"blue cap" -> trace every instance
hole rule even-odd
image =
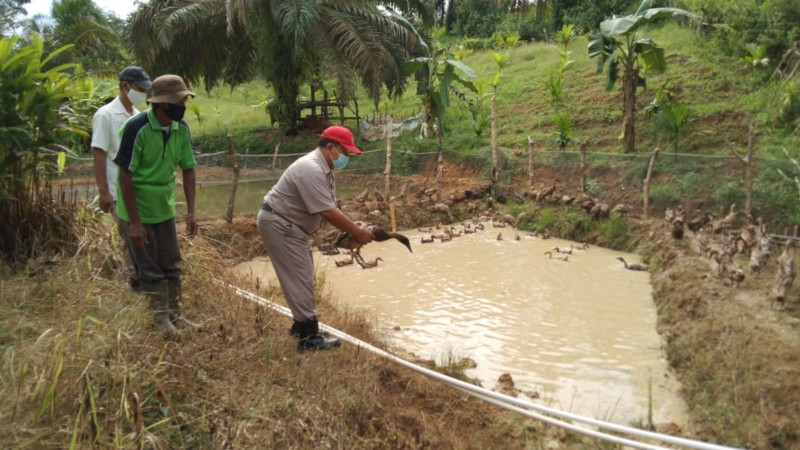
[[[142,88],[148,90],[151,88],[152,84],[148,74],[144,69],[138,66],[128,66],[119,72],[119,81],[134,82]]]

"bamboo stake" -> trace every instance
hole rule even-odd
[[[227,212],[226,219],[228,223],[232,222],[234,210],[235,200],[239,176],[239,169],[234,147],[233,138],[231,134],[227,134],[229,156],[231,165],[233,172],[233,177],[229,191]]]
[[[528,167],[529,185],[529,189],[532,193],[534,184],[534,146],[533,139],[528,135]]]
[[[659,152],[659,148],[656,148],[651,155],[650,158],[646,177],[643,182],[643,215],[644,219],[648,219],[649,200],[650,182],[654,165]]]
[[[393,201],[391,201],[390,204],[390,215],[392,232],[395,233],[397,232],[396,219],[395,209],[395,205]]]
[[[491,101],[491,145],[492,157],[491,180],[491,191],[494,198],[497,198],[497,187],[499,175],[498,162],[497,128],[496,120],[497,116],[496,111],[496,105],[495,96],[492,96]]]
[[[384,172],[385,178],[384,193],[385,191],[386,196],[390,198],[390,177],[392,165],[392,124],[393,120],[390,116],[386,125],[387,152],[386,157],[386,167]]]
[[[755,133],[755,121],[751,119],[750,123],[748,137],[748,146],[746,154],[743,156],[736,151],[731,145],[730,149],[731,153],[745,165],[745,178],[746,198],[744,211],[745,215],[750,215],[752,204],[752,166],[754,149]]]
[[[436,133],[437,141],[437,168],[436,187],[436,191],[437,201],[440,197],[441,191],[441,179],[443,175],[444,171],[443,157],[442,136],[441,123],[437,123],[439,124],[434,124],[434,128]],[[425,186],[423,186],[424,191]]]
[[[272,165],[272,170],[275,170],[276,168],[279,151],[280,147],[280,143],[278,143],[275,147]]]
[[[582,142],[580,148],[580,160],[579,167],[581,175],[581,181],[580,190],[581,194],[586,194],[586,142]]]

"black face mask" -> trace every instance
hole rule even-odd
[[[178,121],[182,120],[185,114],[186,108],[185,106],[178,105],[170,104],[165,107],[161,107],[170,119],[174,121]]]

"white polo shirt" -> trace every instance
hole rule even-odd
[[[139,112],[134,106],[132,115],[128,113],[117,95],[114,100],[100,108],[96,112],[92,121],[92,136],[91,147],[100,149],[106,152],[106,172],[108,188],[113,200],[117,200],[116,184],[118,175],[118,166],[113,162],[119,149],[120,139],[120,134],[122,127],[128,119]]]

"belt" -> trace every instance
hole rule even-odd
[[[262,204],[261,209],[268,212],[275,214],[284,220],[295,226],[306,234],[310,236],[310,234],[304,230],[304,229],[294,222],[290,220],[278,212],[273,209],[268,203],[264,202],[262,202]]]

